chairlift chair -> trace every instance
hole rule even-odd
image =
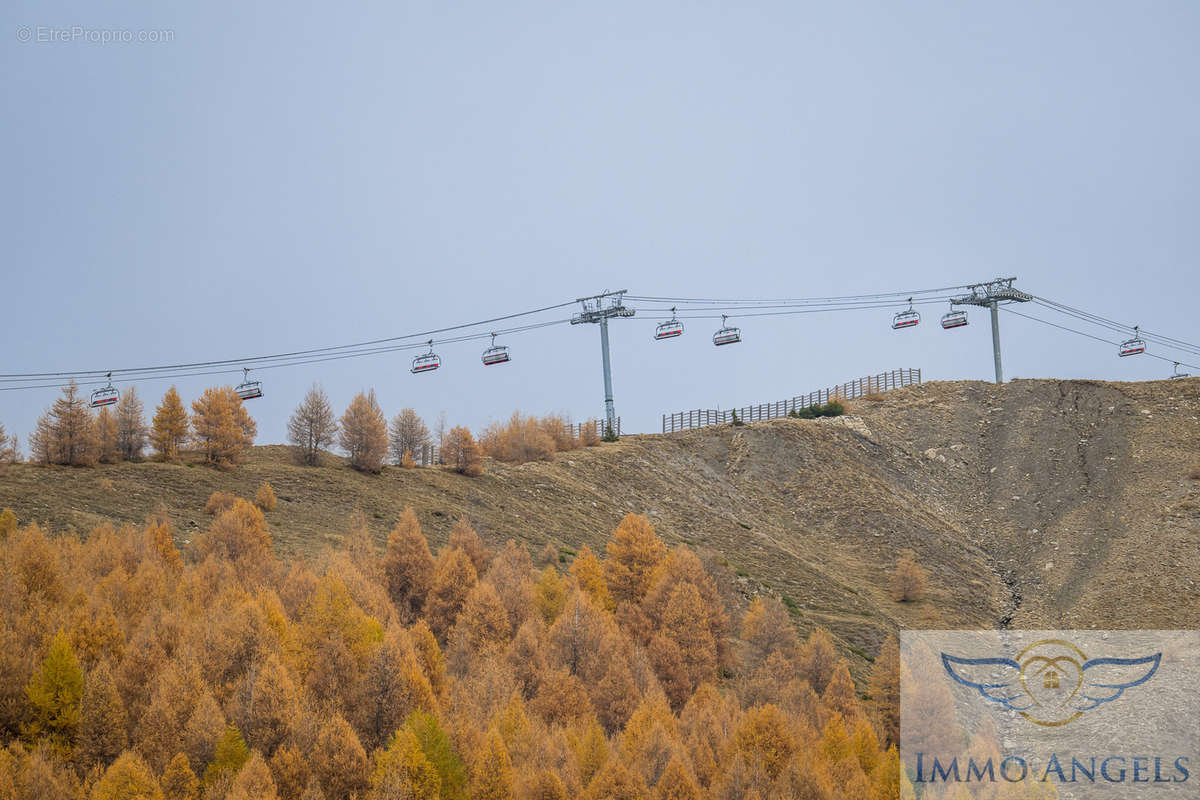
[[[426,342],[430,349],[428,353],[415,357],[412,362],[411,372],[415,374],[435,371],[440,367],[441,361],[439,356],[433,352],[433,339]]]
[[[722,315],[722,328],[713,334],[713,342],[715,346],[721,346],[741,342],[740,328],[727,326],[727,315]]]
[[[947,330],[968,325],[968,321],[967,312],[959,310],[954,310],[942,316],[941,321],[942,328]]]
[[[497,333],[491,333],[492,343],[483,353],[481,357],[483,365],[488,366],[505,363],[511,360],[507,346],[497,346],[495,343]]]
[[[1177,379],[1186,378],[1190,377],[1190,373],[1182,372],[1180,370],[1181,362],[1174,362],[1174,370],[1173,374],[1169,376],[1171,380],[1172,379]]]
[[[684,331],[684,325],[676,318],[676,308],[672,307],[672,317],[669,321],[658,323],[654,337],[655,341],[663,340],[680,336]]]
[[[912,297],[908,298],[909,306],[907,310],[895,314],[891,326],[894,329],[903,329],[917,326],[920,321],[920,314],[914,310],[912,303]]]
[[[260,380],[250,381],[248,377],[249,368],[243,368],[243,381],[240,385],[236,387],[235,392],[242,401],[252,399],[261,398],[263,394]]]
[[[108,382],[106,386],[91,393],[89,406],[93,408],[114,405],[117,401],[119,397],[119,392],[111,383],[111,372],[106,375]]]
[[[1123,357],[1141,354],[1146,351],[1146,344],[1144,340],[1140,338],[1139,326],[1134,326],[1134,337],[1121,343],[1119,350],[1119,356]]]

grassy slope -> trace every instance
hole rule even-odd
[[[473,480],[440,470],[386,469],[380,476],[358,474],[333,457],[322,469],[295,466],[285,446],[256,447],[247,464],[230,473],[190,465],[126,464],[85,470],[18,465],[0,476],[0,504],[58,530],[86,531],[102,521],[139,522],[160,502],[166,505],[184,541],[207,524],[204,501],[216,489],[251,497],[260,482],[270,481],[281,501],[268,518],[280,552],[306,554],[338,542],[355,505],[365,512],[380,545],[403,507],[413,505],[434,545],[444,542],[455,519],[464,513],[490,542],[516,537],[536,553],[549,541],[574,550],[585,543],[599,550],[621,516],[629,510],[648,514],[669,544],[687,543],[706,559],[735,604],[762,590],[786,597],[803,629],[826,624],[852,653],[874,653],[884,635],[897,627],[993,626],[1004,621],[1018,627],[1195,627],[1200,621],[1197,569],[1200,564],[1200,483],[1187,475],[1200,460],[1200,379],[1133,384],[1043,381],[925,384],[857,404],[852,417],[725,426],[664,436],[630,436],[615,444],[562,454],[553,462],[517,466],[489,463],[486,474]],[[931,574],[931,593],[921,602],[900,605],[888,599],[887,575],[902,549],[912,549]]]

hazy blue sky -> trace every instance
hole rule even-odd
[[[1200,2],[1130,2],[601,3],[363,3],[354,7],[287,3],[6,3],[0,49],[4,343],[0,372],[93,369],[238,357],[386,337],[555,303],[609,287],[647,295],[783,297],[841,295],[942,286],[1015,274],[1029,291],[1194,342],[1200,274]],[[694,322],[681,340],[654,344],[651,319],[618,320],[612,330],[617,409],[630,429],[656,430],[663,411],[769,401],[892,367],[919,366],[932,379],[990,379],[990,339],[983,312],[964,330],[943,332],[935,308],[917,330],[892,332],[889,310],[746,320],[743,345],[714,349],[711,321]],[[414,377],[403,353],[263,372],[267,396],[251,405],[264,443],[283,440],[286,416],[313,380],[324,385],[339,411],[356,391],[374,386],[389,416],[405,406],[477,427],[514,410],[594,416],[603,410],[597,329],[562,326],[510,337],[514,362],[484,370],[478,343],[445,345],[441,372]],[[1149,358],[1118,359],[1113,348],[1005,314],[1006,369],[1013,377],[1159,378],[1172,366]],[[0,392],[0,420],[24,439],[56,391]],[[87,30],[169,31],[166,42],[42,41],[74,26]],[[217,378],[178,380],[188,401]],[[151,408],[167,384],[145,381],[139,389]]]

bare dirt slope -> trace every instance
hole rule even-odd
[[[56,529],[84,532],[103,521],[140,522],[159,502],[166,505],[184,541],[207,524],[203,503],[215,489],[251,496],[259,483],[269,480],[281,500],[268,519],[282,551],[304,554],[338,542],[355,505],[364,511],[380,544],[404,506],[413,506],[434,543],[444,541],[454,520],[464,513],[490,541],[518,538],[535,553],[551,540],[567,557],[583,543],[599,549],[624,512],[647,513],[667,542],[692,546],[712,566],[735,603],[762,591],[784,597],[802,629],[825,624],[858,659],[858,673],[887,633],[899,627],[1197,627],[1200,623],[1200,480],[1188,476],[1200,465],[1200,379],[1124,384],[1082,381],[1015,381],[1002,386],[973,382],[925,384],[856,403],[851,416],[817,420],[780,420],[736,427],[730,425],[669,435],[628,436],[617,444],[560,454],[554,462],[517,466],[489,463],[485,476],[470,479],[439,470],[386,469],[381,475],[359,475],[334,458],[322,469],[294,466],[287,447],[256,447],[248,464],[230,473],[199,466],[142,463],[79,470],[18,465],[0,476],[0,504]],[[900,551],[911,548],[930,573],[930,593],[920,602],[899,605],[888,597],[888,577]]]

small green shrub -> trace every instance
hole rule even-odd
[[[815,404],[805,408],[794,409],[788,413],[788,417],[798,419],[812,419],[820,417],[833,417],[842,415],[846,413],[846,406],[842,401],[835,399],[823,404]]]
[[[869,662],[874,664],[875,658],[859,648],[852,645],[848,647],[851,652]]]

